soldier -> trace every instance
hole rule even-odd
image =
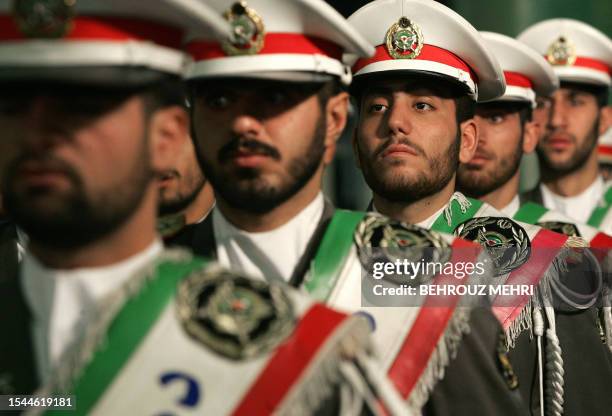
[[[212,188],[203,175],[197,161],[189,130],[190,124],[186,96],[183,83],[178,81],[164,85],[166,100],[162,105],[174,114],[171,121],[165,125],[160,140],[163,146],[171,153],[158,174],[159,198],[159,209],[158,230],[167,245],[173,246],[180,237],[180,232],[186,225],[200,222],[206,217],[214,204],[214,197]]]
[[[541,172],[541,184],[524,197],[548,207],[554,209],[576,220],[600,228],[609,234],[612,230],[612,217],[607,218],[611,199],[607,194],[609,185],[604,183],[598,169],[597,142],[601,126],[606,125],[604,118],[609,116],[609,112],[601,110],[606,106],[611,79],[609,73],[612,66],[612,41],[604,34],[584,23],[570,19],[551,19],[533,25],[519,35],[518,39],[546,57],[561,81],[561,87],[552,97],[549,118],[544,135],[537,148]]]
[[[41,386],[38,395],[71,394],[76,396],[76,414],[155,414],[191,411],[200,414],[314,414],[318,410],[339,411],[339,390],[358,413],[364,401],[381,404],[393,414],[400,414],[389,399],[393,394],[371,359],[367,320],[338,313],[277,284],[268,284],[232,274],[183,252],[165,252],[155,230],[158,191],[155,174],[168,156],[158,141],[176,114],[165,105],[164,83],[181,79],[187,59],[180,49],[184,33],[196,29],[217,37],[229,33],[226,22],[200,2],[164,0],[143,8],[140,0],[52,2],[42,1],[16,1],[11,15],[5,17],[0,48],[0,75],[4,92],[0,101],[0,122],[5,136],[0,144],[0,172],[7,211],[31,238],[19,277],[2,286],[0,305],[4,335],[0,340],[0,388],[4,394],[26,394]]]
[[[518,191],[519,163],[523,154],[534,150],[537,143],[536,127],[530,121],[532,108],[536,106],[535,95],[547,97],[555,91],[557,84],[556,76],[543,58],[525,45],[509,37],[494,33],[484,32],[483,36],[487,46],[498,58],[504,72],[508,86],[505,94],[497,100],[477,104],[475,120],[479,128],[480,138],[476,155],[473,159],[458,168],[457,186],[462,192],[487,202],[518,221],[539,225],[557,232],[585,238],[591,247],[597,248],[599,256],[605,257],[612,246],[612,238],[592,227],[578,223],[564,215],[531,202],[520,200]],[[563,348],[566,377],[566,400],[565,411],[569,414],[601,412],[600,404],[594,397],[603,393],[596,390],[599,383],[594,383],[588,394],[576,394],[577,387],[569,383],[581,383],[585,380],[602,374],[602,367],[609,366],[610,358],[605,349],[605,345],[590,336],[576,331],[560,336]],[[573,312],[574,318],[584,314],[584,325],[575,328],[586,328],[589,323],[596,322],[602,331],[610,328],[609,315],[606,323],[601,322],[594,308],[581,313]],[[571,337],[583,339],[576,349],[576,342],[568,342]],[[584,280],[591,276],[584,272]],[[569,399],[570,394],[576,395],[575,399]],[[584,360],[585,356],[598,358]]]
[[[334,210],[321,193],[322,172],[334,157],[335,143],[347,122],[348,96],[344,90],[350,81],[350,72],[340,61],[342,51],[366,58],[373,48],[324,1],[253,1],[228,5],[221,0],[212,3],[235,27],[235,35],[206,54],[199,49],[210,44],[210,40],[194,38],[187,47],[196,61],[188,77],[194,137],[203,171],[213,186],[217,199],[215,208],[206,220],[193,227],[193,250],[217,258],[223,265],[268,279],[288,282],[294,286],[303,288],[318,299],[347,310],[361,309],[360,282],[361,270],[353,238],[364,237],[357,231],[377,222],[410,235],[423,237],[424,230],[406,229],[385,219],[365,217],[363,213]],[[383,367],[414,411],[432,414],[485,412],[499,414],[520,414],[523,408],[516,391],[511,391],[499,368],[499,329],[489,311],[466,316],[456,310],[437,322],[432,316],[436,308],[365,308],[377,327],[375,335],[383,357]],[[451,386],[471,372],[477,373],[483,382],[460,392]],[[471,334],[463,336],[462,329],[471,326]],[[512,370],[504,367],[512,385]],[[444,376],[435,368],[446,368],[446,372]]]

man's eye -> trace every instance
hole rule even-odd
[[[372,104],[371,106],[370,104],[369,111],[371,113],[381,113],[385,111],[386,110],[386,106],[382,104]]]
[[[571,106],[580,106],[584,104],[584,100],[582,98],[578,97],[571,97],[569,101]]]
[[[266,100],[269,104],[274,105],[278,105],[283,104],[288,101],[288,97],[286,93],[279,91],[274,91],[266,95]]]
[[[230,100],[228,96],[223,94],[213,94],[215,95],[210,95],[206,98],[206,102],[207,106],[213,109],[222,109],[226,108],[229,104]]]
[[[551,103],[550,100],[542,99],[538,99],[536,102],[536,108],[539,109],[548,109],[551,107]]]
[[[433,109],[433,106],[427,103],[423,102],[419,102],[415,104],[415,109],[419,111],[428,111]]]
[[[504,121],[504,116],[500,115],[492,115],[488,117],[487,117],[490,123],[494,124],[498,124]]]

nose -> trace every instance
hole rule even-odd
[[[477,129],[478,141],[478,147],[476,148],[482,148],[485,143],[486,145],[487,139],[487,124],[485,118],[477,114],[474,117],[474,121],[476,125]]]
[[[243,110],[241,109],[234,117],[232,123],[232,130],[235,135],[239,137],[258,137],[261,133],[263,127],[262,122],[256,115],[249,112],[245,109]]]
[[[562,129],[567,126],[568,118],[567,106],[560,100],[553,100],[551,110],[550,108],[549,123],[549,127],[554,130],[557,129]]]
[[[61,117],[57,110],[57,103],[54,103],[49,97],[41,96],[37,96],[32,98],[24,117],[25,139],[25,144],[33,150],[44,150],[52,147],[67,137],[67,127],[63,124],[67,121]]]
[[[408,136],[412,129],[412,125],[410,121],[409,105],[400,99],[396,99],[392,104],[388,110],[388,121],[387,123],[392,136]]]

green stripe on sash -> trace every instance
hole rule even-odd
[[[451,214],[451,224],[449,226],[443,211],[431,227],[431,230],[452,234],[457,225],[469,219],[473,218],[482,205],[482,201],[470,198],[466,199],[472,204],[466,209],[465,213],[462,211],[459,202],[454,199],[450,200]]]
[[[178,282],[195,270],[205,264],[204,260],[196,258],[184,263],[168,262],[161,263],[155,270],[155,276],[142,289],[136,296],[128,300],[114,319],[107,332],[105,340],[102,345],[95,353],[91,362],[85,366],[84,370],[74,384],[74,388],[71,393],[77,397],[77,411],[69,413],[76,415],[85,415],[89,413],[139,346],[175,294]],[[66,414],[61,411],[48,411],[45,415],[55,415]]]
[[[604,195],[603,202],[603,206],[597,206],[593,211],[588,219],[587,224],[597,228],[600,227],[601,223],[612,204],[612,187],[610,187]]]
[[[526,223],[535,225],[539,220],[548,210],[548,209],[538,204],[530,202],[527,202],[520,207],[513,217],[515,220]]]
[[[346,210],[336,210],[332,218],[310,267],[309,274],[305,282],[304,286],[311,296],[317,300],[321,301],[325,301],[331,292],[339,276],[339,274],[353,243],[354,231],[361,220],[365,217],[366,213]]]

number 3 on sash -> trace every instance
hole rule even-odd
[[[194,377],[181,372],[174,371],[168,372],[162,374],[159,379],[160,384],[164,387],[179,382],[184,383],[186,387],[185,392],[181,397],[177,398],[177,404],[182,407],[193,408],[199,403],[201,394],[200,391],[200,387],[198,382]],[[173,413],[165,412],[156,416],[171,416]]]

